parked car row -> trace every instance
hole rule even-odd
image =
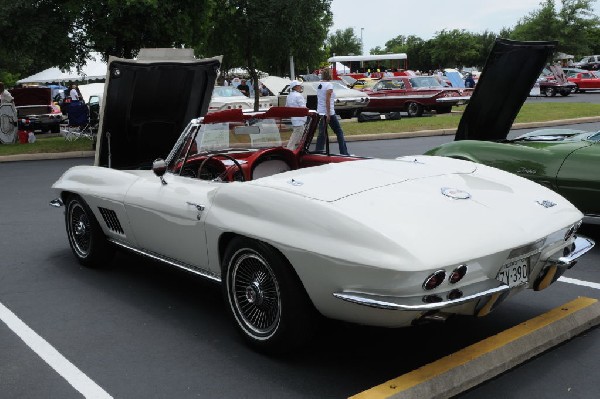
[[[360,111],[381,113],[399,111],[407,112],[409,116],[422,116],[424,111],[435,111],[439,114],[451,112],[452,106],[464,104],[468,102],[473,89],[457,88],[443,86],[434,76],[395,76],[393,77],[384,77],[371,87],[361,90],[369,96],[370,102]]]
[[[596,70],[600,69],[600,55],[590,55],[592,56],[587,56],[583,57],[580,61],[575,63],[574,66],[582,69],[589,70]]]

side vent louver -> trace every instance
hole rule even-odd
[[[109,229],[114,232],[121,234],[124,234],[124,232],[116,214],[113,210],[108,209],[100,207],[99,206],[99,210],[102,216],[104,221]]]

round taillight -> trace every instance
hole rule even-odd
[[[422,298],[422,299],[424,303],[438,303],[443,301],[443,299],[438,295],[427,295]]]
[[[438,270],[427,277],[424,282],[422,286],[424,290],[431,290],[437,287],[444,281],[446,274],[447,273],[443,270]]]
[[[463,264],[453,270],[449,277],[449,283],[454,284],[460,281],[465,275],[467,271],[467,266]]]
[[[462,291],[461,291],[457,289],[453,289],[447,296],[448,299],[451,300],[455,300],[461,298],[463,295]]]

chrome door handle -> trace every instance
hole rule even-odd
[[[192,206],[195,207],[198,212],[200,212],[204,211],[205,207],[205,206],[199,204],[193,203],[188,201],[187,204]]]

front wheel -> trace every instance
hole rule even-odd
[[[106,239],[100,227],[91,210],[82,198],[78,196],[70,196],[66,202],[65,220],[68,239],[72,250],[79,263],[88,267],[98,267],[106,265],[112,258],[114,254],[114,248]]]
[[[228,246],[224,256],[222,265],[223,281],[223,294],[237,329],[251,346],[260,351],[273,354],[288,352],[301,345],[311,337],[316,328],[316,312],[297,275],[283,255],[267,244],[238,236]]]
[[[341,119],[351,119],[355,114],[356,113],[352,110],[350,111],[344,111],[338,112],[338,116],[339,115]]]
[[[419,117],[423,115],[424,109],[422,105],[415,102],[409,102],[406,108],[409,117]]]
[[[545,96],[550,97],[556,96],[556,92],[555,88],[551,87],[548,87],[544,89],[544,92]]]

